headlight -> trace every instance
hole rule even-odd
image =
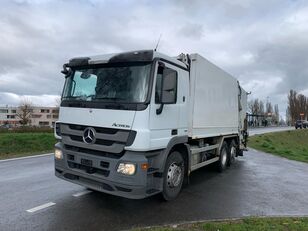
[[[136,170],[136,165],[131,163],[120,163],[118,167],[117,172],[120,173],[127,175],[134,175]]]
[[[54,155],[55,153],[55,158],[61,160],[59,159],[63,159],[63,155],[62,150],[58,149],[55,149]]]

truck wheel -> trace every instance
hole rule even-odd
[[[227,166],[231,166],[231,163],[232,165],[235,161],[236,154],[237,150],[237,146],[234,140],[233,139],[229,146],[228,151],[228,153]]]
[[[172,200],[176,198],[180,192],[182,187],[184,176],[185,171],[184,160],[182,156],[179,152],[175,151],[168,156],[165,167],[164,174],[163,190],[162,194],[164,199],[168,201]]]
[[[218,160],[217,164],[217,168],[219,172],[221,172],[225,170],[227,165],[228,151],[228,146],[226,142],[224,141],[220,150],[219,160]]]

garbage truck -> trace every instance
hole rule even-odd
[[[190,173],[209,164],[216,165],[218,172],[226,170],[246,148],[248,132],[246,115],[247,101],[247,94],[236,79],[226,72],[198,54],[181,54],[175,58],[153,50],[140,50],[136,51],[94,56],[73,58],[63,65],[65,81],[61,99],[59,118],[55,125],[55,136],[58,141],[55,146],[55,175],[64,180],[81,185],[89,189],[132,199],[139,199],[161,193],[165,201],[173,200],[178,196],[184,184],[189,184]]]

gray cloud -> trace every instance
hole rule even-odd
[[[60,94],[63,83],[63,78],[60,73],[62,65],[71,57],[129,50],[154,48],[157,39],[162,33],[162,39],[159,47],[160,51],[173,56],[183,52],[188,53],[198,52],[238,78],[247,90],[253,92],[251,97],[258,97],[264,100],[268,95],[274,103],[280,103],[283,112],[286,106],[286,96],[290,88],[303,92],[308,92],[308,67],[306,58],[308,49],[308,3],[304,1],[283,1],[278,0],[260,1],[240,0],[204,1],[200,0],[188,1],[107,1],[90,0],[70,1],[56,0],[2,1],[0,12],[0,105],[16,103],[22,95],[31,96],[33,100],[39,103],[48,103],[40,100],[43,96],[46,100]]]

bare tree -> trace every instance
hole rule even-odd
[[[290,107],[288,106],[286,110],[286,123],[289,127],[290,126],[292,122],[291,122]]]
[[[61,97],[59,96],[58,95],[55,99],[55,103],[56,107],[60,107],[61,103]]]
[[[31,122],[31,116],[33,111],[33,107],[32,103],[29,99],[25,98],[24,97],[21,101],[17,111],[16,115],[20,120],[20,124],[24,125],[22,126],[29,125]]]
[[[274,107],[274,116],[273,117],[274,123],[278,125],[279,123],[279,109],[278,104],[275,104]]]
[[[297,102],[298,100],[298,102],[299,118],[301,119],[305,119],[307,115],[306,110],[307,100],[308,102],[307,97],[303,96],[305,95],[299,94],[298,97]]]
[[[254,99],[254,100],[249,101],[248,105],[249,109],[250,112],[253,117],[251,117],[251,121],[248,122],[255,124],[253,125],[256,126],[257,126],[261,124],[264,124],[264,116],[265,112],[264,103],[263,101],[258,99]]]
[[[272,115],[273,111],[273,107],[271,102],[267,102],[266,105],[266,111],[267,115]]]
[[[297,94],[297,92],[293,90],[290,90],[288,97],[288,106],[290,119],[292,124],[294,124],[296,120],[301,119],[307,119],[308,117],[308,98],[305,96],[301,94]]]
[[[264,103],[263,101],[258,99],[254,99],[254,100],[249,101],[248,106],[251,114],[258,115],[264,115]]]
[[[259,113],[260,115],[264,115],[265,112],[264,107],[264,103],[261,99],[259,105]]]

